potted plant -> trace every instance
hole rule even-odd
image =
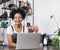
[[[58,30],[54,32],[57,33],[55,32],[59,33],[57,34],[59,38],[60,34],[60,29],[56,19],[54,15],[52,15],[51,17],[50,15],[50,19],[54,18],[56,24],[58,29],[56,29]],[[58,45],[59,45],[59,39],[55,37],[52,39],[52,43],[51,44],[55,46]]]
[[[58,32],[58,36],[60,36],[60,29],[56,19],[54,15],[53,15],[49,17],[51,18],[50,19],[54,18],[56,24],[58,29],[56,32]]]

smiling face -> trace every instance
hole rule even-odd
[[[15,24],[20,25],[22,22],[22,15],[20,13],[16,13],[14,16],[14,20]]]

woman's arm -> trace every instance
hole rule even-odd
[[[29,26],[28,29],[28,31],[33,32],[38,32],[39,28],[38,30],[38,26]]]
[[[16,44],[14,42],[13,44],[12,37],[10,34],[7,35],[9,46],[14,47],[16,47]]]

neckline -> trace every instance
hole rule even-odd
[[[14,24],[13,27],[15,33],[19,33],[23,32],[23,27],[21,31],[17,32],[14,27]]]

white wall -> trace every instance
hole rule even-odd
[[[57,27],[55,21],[54,23],[54,19],[51,20],[50,17],[51,15],[55,15],[57,21],[60,26],[60,0],[34,0],[34,17],[35,21],[34,19],[35,23],[33,23],[39,27],[39,32],[42,33],[49,33],[47,34],[53,33],[56,29],[57,31]]]

